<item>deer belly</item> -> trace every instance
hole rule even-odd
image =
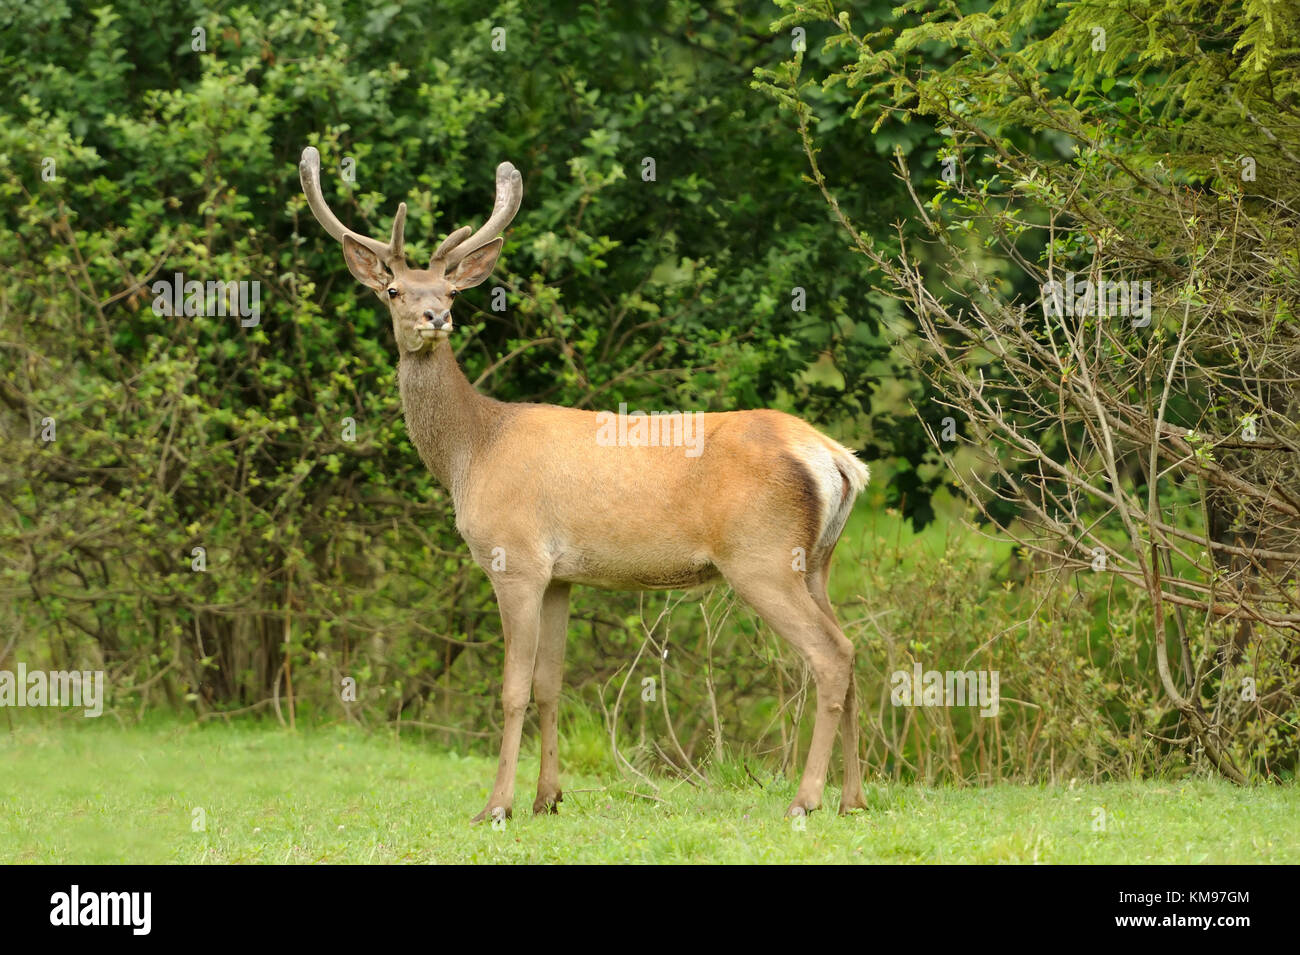
[[[600,553],[566,550],[555,560],[552,575],[557,580],[615,590],[671,590],[697,587],[721,579],[718,570],[706,555],[644,552]]]

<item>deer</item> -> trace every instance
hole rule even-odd
[[[508,161],[497,166],[494,208],[480,229],[456,228],[434,249],[426,269],[408,267],[404,245],[406,202],[399,203],[387,243],[343,227],[322,196],[319,151],[307,146],[300,160],[301,185],[315,219],[338,242],[351,276],[378,296],[389,310],[398,354],[398,384],[405,425],[422,462],[450,495],[456,529],[489,579],[499,610],[504,641],[503,724],[496,779],[485,807],[472,822],[511,816],[523,724],[531,696],[536,703],[540,740],[540,768],[533,814],[556,813],[563,796],[559,773],[558,717],[572,586],[639,591],[691,589],[723,581],[803,657],[817,690],[815,723],[803,773],[787,816],[806,815],[820,808],[837,727],[844,771],[839,813],[866,809],[860,772],[853,643],[843,634],[828,595],[829,565],[856,498],[869,481],[869,467],[850,450],[795,416],[771,409],[699,413],[694,452],[660,442],[599,441],[602,413],[547,404],[503,402],[477,392],[460,367],[452,343],[454,299],[488,279],[501,255],[505,229],[522,205],[522,174]]]

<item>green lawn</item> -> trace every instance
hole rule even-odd
[[[935,789],[889,784],[870,784],[871,812],[844,819],[825,811],[812,814],[802,832],[781,814],[793,787],[722,786],[704,790],[662,781],[661,802],[635,795],[623,780],[564,775],[567,793],[560,817],[531,818],[536,759],[523,759],[516,802],[521,814],[501,829],[467,823],[485,801],[494,761],[437,750],[417,738],[325,727],[291,732],[263,725],[169,725],[123,729],[104,720],[94,725],[21,727],[0,736],[0,863],[143,863],[743,862],[1300,863],[1300,795],[1294,785],[1241,789],[1215,781],[1152,782],[1051,788]],[[206,814],[206,831],[192,831],[195,807]],[[1098,808],[1105,810],[1106,831],[1093,831]],[[834,808],[838,794],[831,789],[825,803]]]

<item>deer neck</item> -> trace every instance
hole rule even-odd
[[[443,340],[431,349],[415,354],[403,354],[399,361],[399,387],[407,430],[424,464],[452,495],[454,504],[458,502],[472,461],[486,435],[492,431],[498,403],[479,394],[468,381],[458,364],[449,341]]]

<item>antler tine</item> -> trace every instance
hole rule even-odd
[[[390,244],[389,242],[390,254],[388,265],[395,270],[405,270],[406,266],[404,247],[404,229],[407,207],[405,202],[400,202],[393,221]]]
[[[431,257],[429,267],[433,269],[440,265],[445,265],[441,261],[448,251],[461,242],[472,232],[471,227],[465,226],[449,234],[437,248]]]
[[[494,240],[510,222],[517,212],[522,200],[522,176],[509,161],[500,163],[496,172],[496,190],[493,213],[480,229],[467,238],[462,236],[470,230],[465,227],[453,233],[440,245],[431,262],[431,269],[436,261],[441,261],[446,269],[453,269],[467,255]]]
[[[390,269],[405,270],[406,266],[404,255],[404,226],[406,211],[406,203],[400,203],[393,225],[391,243],[383,243],[346,228],[332,212],[324,199],[320,177],[320,154],[315,147],[308,146],[303,151],[299,166],[301,183],[310,207],[317,220],[333,238],[341,242],[348,235],[377,254]]]

